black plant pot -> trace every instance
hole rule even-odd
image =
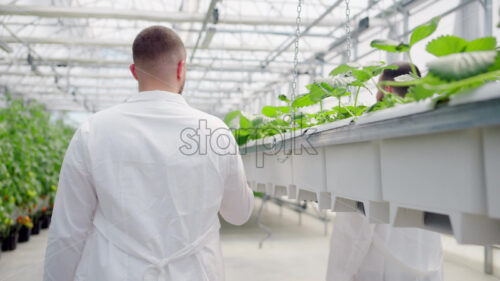
[[[29,241],[31,232],[31,229],[23,225],[20,230],[19,233],[19,235],[18,242],[21,243]]]
[[[41,218],[38,218],[34,220],[33,224],[33,228],[31,229],[31,233],[32,235],[36,235],[40,233],[42,221],[41,222]]]
[[[41,226],[42,229],[46,229],[49,228],[51,221],[51,215],[44,215],[43,218]]]
[[[17,247],[18,238],[18,234],[16,231],[15,233],[11,232],[8,236],[3,239],[2,244],[2,251],[8,251],[15,250]]]

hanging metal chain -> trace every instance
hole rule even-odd
[[[346,34],[346,50],[347,60],[349,63],[351,56],[351,37],[350,18],[350,13],[349,0],[345,0],[346,8],[346,22],[345,26]]]
[[[297,89],[298,71],[297,68],[298,64],[299,42],[301,33],[300,30],[301,20],[302,0],[298,0],[297,11],[295,39],[294,51],[293,70],[293,78],[292,87],[291,100],[293,101],[295,98],[296,93]],[[296,124],[293,121],[294,112],[292,108],[291,110],[292,114],[292,124]]]

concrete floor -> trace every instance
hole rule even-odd
[[[324,223],[307,216],[302,215],[302,224],[298,225],[298,215],[294,212],[284,208],[281,218],[278,207],[273,204],[268,204],[264,211],[262,222],[273,230],[273,235],[265,241],[262,249],[258,249],[258,241],[266,234],[255,225],[256,209],[249,223],[241,227],[232,226],[224,223],[221,234],[222,240],[222,247],[225,258],[226,280],[231,281],[274,281],[278,280],[297,281],[309,281],[324,280],[325,276],[329,246],[329,237],[324,235]],[[42,281],[44,251],[48,232],[44,229],[40,235],[32,236],[28,243],[19,244],[17,250],[12,252],[3,252],[0,261],[0,281]],[[500,279],[482,274],[479,261],[476,265],[467,258],[476,258],[480,250],[479,247],[460,246],[453,242],[453,238],[445,237],[443,243],[445,250],[445,281],[500,281]],[[464,252],[471,256],[461,260],[459,256]],[[331,222],[328,226],[329,233],[332,227]]]

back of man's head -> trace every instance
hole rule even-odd
[[[141,31],[136,37],[132,47],[136,78],[137,78],[141,84],[141,80],[156,80],[163,83],[172,83],[175,79],[180,63],[184,64],[186,53],[183,42],[177,34],[172,30],[166,27],[160,26],[151,26]]]
[[[379,81],[394,81],[394,78],[403,75],[412,73],[411,64],[407,62],[397,62],[390,64],[397,66],[397,69],[385,69],[382,73],[380,77]],[[399,95],[399,96],[404,97],[408,91],[408,87],[397,87],[393,86],[391,87],[386,87],[385,90]],[[420,71],[417,66],[414,66],[418,76],[420,77],[421,75]],[[383,97],[383,95],[378,94],[377,99],[381,100]]]

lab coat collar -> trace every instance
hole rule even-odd
[[[185,100],[182,96],[181,94],[165,91],[157,90],[153,90],[155,91],[145,91],[139,92],[139,93],[128,98],[126,102],[130,102],[153,101],[159,101],[161,100],[169,102],[174,102],[183,104],[187,104]]]

